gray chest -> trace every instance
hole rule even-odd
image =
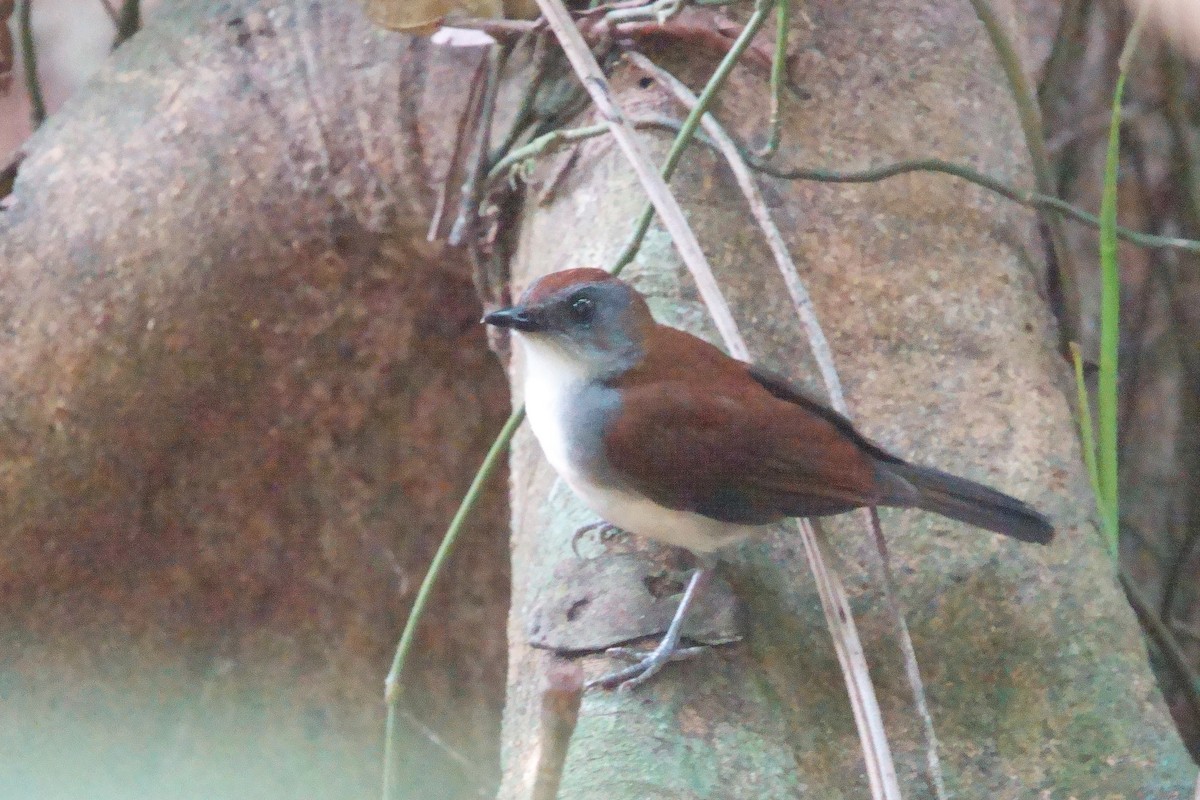
[[[525,399],[529,421],[548,460],[560,475],[572,485],[611,482],[613,478],[604,451],[603,434],[606,426],[618,410],[618,396],[615,390],[598,383],[583,381],[541,381],[536,372],[531,372],[526,380]]]

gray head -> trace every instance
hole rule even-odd
[[[486,315],[482,322],[518,332],[530,354],[552,359],[584,377],[602,379],[615,376],[635,366],[642,358],[644,340],[655,324],[645,300],[636,290],[603,270],[583,268],[550,273],[529,286],[516,305]]]

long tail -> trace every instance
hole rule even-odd
[[[890,492],[883,504],[919,508],[1024,541],[1045,544],[1053,538],[1054,528],[1048,519],[1026,503],[983,485],[931,468],[913,465],[897,460],[878,463],[879,471],[899,478],[917,492],[904,491]]]

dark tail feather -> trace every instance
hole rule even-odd
[[[880,473],[891,473],[888,477],[899,478],[910,487],[896,486],[897,491],[889,491],[883,504],[919,508],[1024,541],[1045,544],[1053,538],[1054,530],[1049,520],[1029,505],[1012,497],[985,486],[932,468],[916,466],[902,462],[887,461],[878,465]],[[916,490],[915,498],[911,491],[906,491],[909,487]]]

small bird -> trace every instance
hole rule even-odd
[[[545,275],[530,286],[516,305],[486,314],[483,323],[515,331],[525,352],[524,394],[528,420],[550,464],[587,506],[611,526],[693,551],[703,564],[691,577],[673,621],[658,648],[630,666],[589,683],[607,688],[635,688],[661,669],[675,654],[688,607],[714,571],[709,554],[786,518],[833,515],[866,506],[919,508],[1027,542],[1048,543],[1055,532],[1047,519],[1027,504],[990,488],[932,468],[910,464],[868,441],[841,415],[770,372],[735,359],[689,333],[656,323],[642,294],[604,270],[580,268]]]

